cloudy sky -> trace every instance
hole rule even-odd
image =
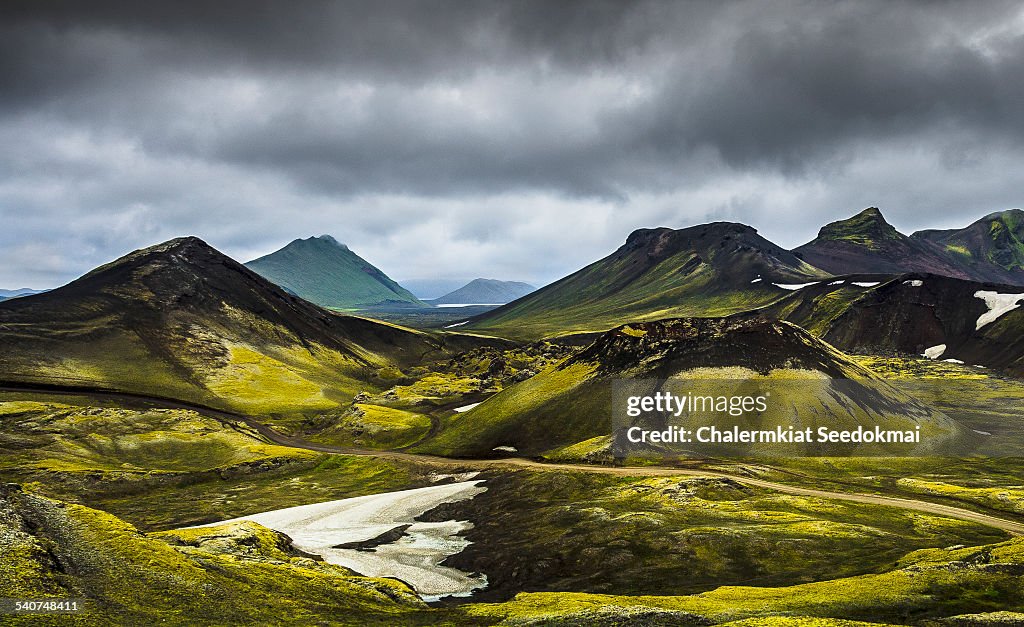
[[[273,251],[294,238],[329,232],[397,279],[494,277],[545,283],[609,253],[636,227],[681,227],[712,220],[743,221],[787,248],[812,238],[820,225],[876,204],[901,231],[962,226],[989,212],[1024,205],[1024,13],[1018,2],[701,2],[549,1],[183,2],[5,0],[0,6],[0,287],[53,287],[129,250],[191,233],[242,261]]]

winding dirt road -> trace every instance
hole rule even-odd
[[[50,394],[85,396],[114,400],[125,400],[157,404],[163,407],[193,410],[215,418],[231,426],[241,423],[249,427],[274,444],[325,453],[375,457],[415,463],[436,465],[463,470],[507,469],[526,469],[542,471],[568,471],[638,477],[660,477],[685,476],[726,478],[742,484],[773,490],[785,494],[822,498],[892,507],[973,522],[1001,530],[1016,536],[1024,535],[1024,523],[1014,521],[962,508],[914,499],[853,492],[837,492],[796,486],[718,471],[664,467],[625,467],[541,462],[522,458],[482,459],[457,459],[395,451],[381,451],[319,444],[283,434],[252,417],[171,399],[99,389],[86,389],[53,385],[0,382],[0,391],[13,392],[42,392]]]

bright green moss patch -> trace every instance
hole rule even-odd
[[[427,415],[389,407],[364,403],[358,403],[337,420],[335,425],[317,434],[313,439],[317,441],[328,442],[336,444],[385,449],[405,447],[420,440],[430,431],[431,421]]]
[[[972,252],[964,246],[956,244],[947,244],[945,248],[948,251],[964,257],[972,257]]]
[[[260,414],[270,413],[282,409],[321,410],[336,407],[335,403],[325,397],[320,387],[297,374],[295,370],[282,362],[243,346],[231,346],[229,363],[207,379],[206,385],[216,394],[238,410]]]

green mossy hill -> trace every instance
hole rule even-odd
[[[431,427],[431,418],[424,414],[368,403],[355,403],[339,417],[331,419],[331,425],[314,436],[315,441],[347,446],[366,448],[393,449],[405,447],[416,443],[428,435]]]
[[[780,586],[858,575],[885,569],[913,549],[960,544],[980,544],[1005,540],[1005,534],[974,524],[889,508],[781,494],[718,477],[636,479],[595,474],[549,471],[487,474],[488,491],[469,501],[444,506],[426,515],[429,520],[469,519],[475,524],[466,534],[472,544],[447,562],[462,570],[486,572],[489,583],[484,600],[506,599],[523,590],[658,595],[693,594],[725,585]]]
[[[897,241],[901,240],[901,234],[890,224],[885,220],[878,208],[871,207],[850,218],[830,223],[820,229],[818,239],[852,242],[876,250],[880,250],[885,241]]]
[[[302,556],[291,550],[289,539],[257,525],[245,524],[146,536],[124,521],[95,509],[54,501],[6,486],[0,492],[0,596],[30,598],[62,596],[85,599],[86,612],[71,621],[66,616],[44,617],[35,616],[7,617],[14,624],[166,624],[170,625],[303,624],[371,625],[414,624],[425,606],[409,587],[393,579],[375,579],[356,576],[351,571]]]
[[[624,245],[610,255],[560,280],[514,302],[472,319],[463,329],[522,339],[532,339],[584,331],[604,331],[625,322],[683,316],[718,316],[746,310],[774,301],[785,292],[771,283],[800,283],[825,277],[825,273],[758,235],[755,229],[741,224],[719,222],[678,230],[663,228],[638,230],[631,234]]]
[[[935,430],[934,442],[944,441],[960,432],[957,426],[893,388],[842,353],[788,322],[757,319],[686,318],[624,325],[606,333],[582,351],[524,381],[501,391],[470,411],[445,419],[439,435],[416,448],[428,453],[477,456],[490,455],[495,447],[514,447],[520,454],[535,455],[611,433],[612,382],[618,379],[651,379],[688,378],[742,380],[795,378],[816,380],[806,398],[791,400],[803,409],[806,417],[823,416],[833,422],[846,419],[893,428],[911,428],[918,423]],[[771,419],[792,420],[788,404],[774,407],[783,414],[764,413],[764,425],[774,425]],[[832,389],[832,379],[852,380],[856,390]],[[857,391],[857,400],[845,396]]]
[[[447,336],[434,336],[393,325],[333,314],[286,292],[196,238],[190,236],[131,253],[63,287],[29,298],[9,300],[0,305],[0,368],[8,380],[106,388],[191,401],[249,413],[282,416],[328,410],[347,403],[359,389],[388,386],[378,373],[395,372],[426,359],[438,359],[452,353]],[[467,341],[452,341],[463,351]]]
[[[945,344],[945,349],[938,357],[1003,370],[1016,375],[1024,374],[1024,306],[1010,309],[978,328],[979,321],[990,307],[978,293],[1004,294],[1008,299],[1019,293],[1024,301],[1024,288],[970,281],[929,274],[906,274],[893,277],[850,276],[805,287],[770,305],[742,315],[784,319],[807,329],[819,337],[845,351],[853,353],[920,356],[929,348]]]
[[[893,571],[782,587],[726,586],[694,596],[625,596],[559,593],[522,593],[507,603],[470,605],[464,609],[468,615],[502,621],[506,624],[582,625],[596,617],[610,619],[616,615],[625,617],[644,608],[654,608],[677,613],[682,624],[715,624],[760,617],[751,625],[836,625],[851,620],[896,624],[922,624],[926,621],[962,615],[1021,611],[1024,606],[1024,539],[980,547],[919,550],[901,559]],[[817,619],[844,619],[821,623]]]
[[[426,305],[380,270],[328,235],[293,241],[280,250],[246,263],[248,268],[298,296],[326,308],[357,308],[382,304],[403,304],[414,307],[425,307]]]
[[[958,260],[960,264],[969,269],[972,278],[983,281],[1024,285],[1024,211],[1017,208],[988,215],[962,229],[921,231],[913,234],[912,238],[931,244],[937,250],[945,251]]]

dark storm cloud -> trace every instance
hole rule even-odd
[[[878,203],[901,229],[962,225],[988,211],[1018,205],[1024,140],[1024,18],[1018,3],[890,2],[306,2],[0,2],[0,273],[0,282],[63,280],[130,247],[182,233],[197,233],[241,256],[267,252],[287,238],[331,231],[394,275],[412,277],[426,266],[450,275],[476,263],[470,274],[543,282],[606,253],[632,228],[662,223],[675,227],[710,218],[745,221],[793,246],[812,236],[818,224]],[[416,258],[425,241],[446,252]],[[33,265],[18,261],[28,253],[46,261]]]

